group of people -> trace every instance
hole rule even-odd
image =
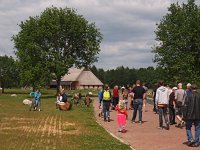
[[[153,94],[152,94],[154,105],[153,111],[158,115],[158,129],[164,129],[169,130],[171,125],[176,125],[176,127],[181,128],[185,127],[187,134],[188,146],[194,147],[198,147],[200,145],[199,141],[200,131],[200,95],[197,91],[197,86],[189,83],[187,85],[187,89],[184,91],[182,83],[178,83],[177,86],[173,87],[166,85],[163,81],[159,81],[155,86],[153,90]],[[100,109],[99,116],[103,116],[104,122],[110,122],[110,108],[117,111],[117,122],[119,126],[119,132],[124,132],[128,131],[125,128],[128,115],[127,111],[128,109],[128,97],[130,100],[130,109],[133,109],[133,114],[131,120],[132,124],[133,123],[139,122],[139,124],[143,124],[142,115],[146,110],[145,105],[147,97],[147,93],[148,89],[145,84],[141,85],[140,80],[137,80],[135,85],[126,90],[123,86],[122,93],[122,99],[119,98],[119,89],[116,85],[111,92],[109,86],[105,85],[104,89],[98,93],[99,101],[99,107]],[[193,139],[191,128],[194,123],[195,129],[195,136]],[[136,121],[137,112],[139,112],[139,117],[138,121]],[[163,117],[165,122],[166,126],[163,125]],[[179,122],[175,123],[176,117]]]
[[[118,86],[115,86],[112,92],[109,90],[109,86],[107,85],[106,84],[103,90],[102,90],[98,93],[99,101],[99,107],[100,109],[99,116],[103,116],[105,123],[106,121],[110,122],[110,108],[117,111],[118,113],[117,118],[119,126],[119,132],[126,132],[125,126],[126,124],[126,120],[128,117],[128,112],[127,114],[128,106],[128,98],[132,99],[131,100],[130,107],[129,109],[133,109],[133,115],[131,120],[134,124],[136,121],[137,112],[139,112],[139,123],[142,124],[142,115],[143,109],[142,109],[146,101],[146,94],[148,90],[146,86],[141,86],[140,80],[137,80],[135,85],[127,90],[124,88],[122,88],[122,99],[119,99],[119,90]]]
[[[68,100],[68,96],[67,95],[64,91],[64,89],[60,89],[60,90],[57,95],[56,100],[56,109],[63,110],[70,110],[72,106],[72,102]],[[41,92],[40,94],[39,89],[36,89],[35,92],[31,92],[30,95],[32,97],[33,97],[32,103],[29,110],[31,111],[33,109],[35,111],[41,111],[40,107],[41,105]],[[78,105],[76,104],[80,103],[81,95],[81,93],[76,93],[75,95],[74,93],[73,100],[73,104]],[[89,106],[92,101],[91,96],[90,98],[90,94],[86,94],[84,101],[84,103],[88,108]]]
[[[153,97],[154,101],[154,111],[159,114],[159,124],[158,128],[163,130],[163,117],[166,125],[166,129],[169,130],[171,124],[172,125],[177,124],[176,127],[177,127],[181,128],[185,126],[186,128],[187,138],[188,142],[187,145],[193,147],[199,147],[200,143],[199,144],[200,128],[200,95],[197,91],[197,86],[195,85],[191,85],[189,82],[187,85],[187,89],[185,90],[184,91],[182,83],[177,83],[177,87],[173,87],[165,85],[163,81],[159,81],[159,87],[155,88],[154,91]],[[195,129],[195,137],[193,138],[191,130],[191,128],[194,123]],[[179,122],[178,124],[175,121],[175,116]],[[169,111],[169,120],[167,114]]]

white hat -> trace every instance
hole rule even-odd
[[[177,90],[177,87],[173,87],[172,90]]]
[[[192,85],[189,83],[188,82],[187,87],[190,87]]]

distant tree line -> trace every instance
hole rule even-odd
[[[115,85],[122,86],[133,86],[131,85],[135,84],[136,80],[140,80],[142,83],[146,83],[147,87],[149,88],[153,88],[155,83],[156,83],[161,80],[165,82],[164,83],[168,85],[175,86],[178,84],[176,83],[182,82],[184,86],[185,85],[189,82],[194,84],[194,83],[200,86],[200,82],[198,80],[192,81],[194,80],[187,81],[189,80],[184,80],[184,78],[185,74],[182,74],[182,78],[183,80],[176,80],[172,78],[171,79],[171,74],[166,74],[166,72],[163,68],[159,67],[155,67],[139,68],[140,69],[126,67],[122,66],[118,67],[115,69],[103,70],[105,69],[100,68],[96,68],[96,66],[93,66],[89,69],[105,84],[109,84],[109,85],[112,89]],[[176,76],[180,76],[179,74]]]
[[[166,76],[164,76],[162,68],[156,68],[152,67],[135,69],[136,68],[130,68],[122,66],[118,67],[115,69],[105,70],[101,68],[99,69],[94,66],[93,66],[89,69],[105,84],[109,84],[109,85],[111,88],[116,85],[123,86],[131,86],[136,83],[134,82],[139,79],[141,82],[145,82],[146,83],[148,87],[152,88],[155,83],[159,80],[163,80],[167,81],[167,80]]]

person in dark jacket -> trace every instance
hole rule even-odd
[[[136,82],[136,86],[133,89],[133,96],[134,94],[133,99],[134,99],[133,106],[134,110],[133,112],[132,123],[135,123],[135,121],[137,114],[137,110],[139,113],[139,124],[142,124],[142,113],[143,101],[146,97],[146,93],[145,89],[141,86],[140,81],[141,80],[137,80]]]
[[[169,115],[170,125],[172,125],[176,124],[175,119],[175,92],[177,89],[177,87],[173,87],[172,90],[171,94],[169,96]]]
[[[197,87],[196,85],[192,85],[192,94],[187,96],[184,105],[183,117],[186,121],[186,130],[187,134],[188,146],[195,147],[199,147],[200,143],[199,141],[200,131],[200,95],[197,91]],[[193,138],[191,130],[191,128],[194,123],[195,129],[195,138]]]
[[[60,93],[61,97],[62,95],[62,100],[61,101],[65,103],[66,103],[68,99],[67,95],[64,91],[64,89],[62,89]]]

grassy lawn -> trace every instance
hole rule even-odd
[[[41,112],[33,111],[29,111],[27,106],[23,105],[22,102],[23,99],[27,98],[28,94],[20,94],[15,97],[11,97],[10,94],[2,94],[0,97],[0,150],[13,149],[20,149],[25,150],[38,149],[75,150],[89,150],[95,149],[110,150],[114,149],[118,150],[123,149],[125,150],[130,149],[128,146],[121,143],[108,134],[103,128],[96,123],[94,116],[93,107],[88,108],[78,106],[74,106],[71,111],[66,112],[57,110],[55,108],[55,98],[50,95],[44,95],[41,100],[42,100]]]
[[[92,93],[93,96],[97,96],[100,89],[87,89],[83,90],[84,89],[80,90],[65,90],[65,91],[68,95],[69,96],[71,97],[72,96],[76,93],[81,93],[83,97],[84,96],[89,92],[93,92]],[[30,89],[21,89],[17,88],[19,89],[11,88],[13,89],[5,89],[4,93],[7,94],[27,94],[33,91]],[[52,95],[56,95],[57,91],[56,93],[56,89],[40,89],[41,93],[44,95],[48,95],[48,94]],[[1,94],[1,90],[0,92]]]

